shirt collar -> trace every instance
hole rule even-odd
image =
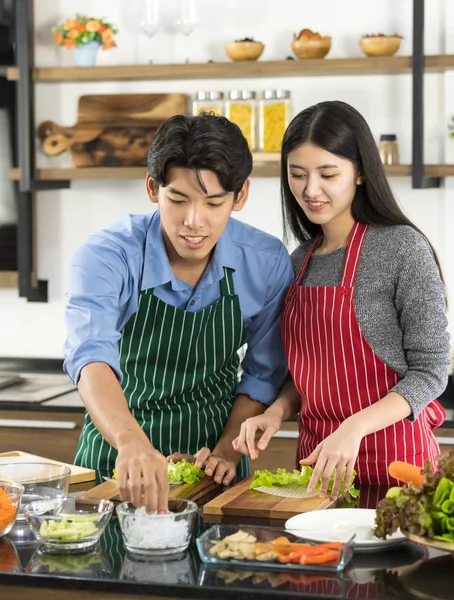
[[[168,258],[162,232],[159,211],[155,211],[151,218],[145,241],[144,256],[141,291],[170,283],[174,292],[191,287],[175,277]],[[226,228],[217,243],[209,264],[199,285],[200,288],[220,280],[224,277],[224,267],[236,270],[240,263],[241,254],[237,246],[231,239],[232,219],[230,219]]]

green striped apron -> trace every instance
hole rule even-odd
[[[120,344],[120,363],[123,374],[122,386],[130,411],[157,450],[166,456],[176,452],[194,454],[203,446],[213,449],[222,433],[234,401],[238,381],[239,349],[247,340],[238,296],[234,292],[232,271],[224,267],[224,278],[220,281],[221,299],[199,312],[190,312],[173,307],[156,297],[151,289],[140,292],[137,311],[125,326]],[[104,476],[110,478],[118,452],[107,443],[86,413],[75,459],[75,464],[96,470],[98,483]],[[249,475],[249,462],[246,457],[238,464],[237,475],[242,478]]]

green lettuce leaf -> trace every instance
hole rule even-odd
[[[177,462],[169,461],[168,466],[168,472],[169,482],[174,484],[179,483],[193,483],[201,481],[205,476],[205,472],[196,465],[183,459],[183,460]],[[116,470],[113,468],[112,479],[116,479]]]
[[[276,473],[266,470],[258,470],[254,472],[254,476],[249,489],[254,489],[258,487],[267,487],[291,485],[299,485],[307,487],[312,476],[313,470],[310,466],[302,466],[300,471],[295,468],[292,472],[282,468],[277,469]],[[353,498],[357,498],[359,494],[359,490],[355,488],[354,483],[356,473],[354,471],[348,487],[348,494]],[[328,485],[328,491],[331,492],[334,484],[335,474],[334,470]],[[320,488],[321,482],[320,479],[316,487],[317,492]],[[344,483],[345,473],[342,482],[342,486]]]
[[[184,459],[175,463],[173,461],[169,461],[168,466],[169,483],[193,483],[201,481],[205,476],[205,472],[196,465]]]

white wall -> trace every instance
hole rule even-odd
[[[404,36],[400,55],[412,54],[412,0],[382,0],[379,4],[357,0],[325,0],[316,4],[292,0],[199,0],[199,26],[188,40],[171,30],[176,0],[165,0],[164,29],[152,40],[156,63],[180,62],[188,55],[192,61],[225,60],[224,42],[250,35],[267,43],[262,60],[282,59],[289,54],[292,32],[308,26],[334,38],[330,57],[362,56],[357,41],[361,34],[381,31],[385,33],[398,32]],[[150,211],[142,181],[75,181],[71,189],[39,193],[37,204],[38,277],[49,281],[50,302],[46,305],[27,303],[11,291],[0,293],[0,356],[29,356],[60,357],[64,335],[63,316],[65,283],[69,259],[76,248],[92,232],[128,212]],[[41,84],[36,85],[36,123],[50,119],[63,126],[76,123],[78,96],[91,93],[180,92],[191,94],[199,89],[245,89],[286,88],[291,90],[295,112],[320,100],[339,99],[351,103],[363,113],[377,138],[382,133],[398,134],[402,164],[411,161],[411,75],[372,76],[280,78],[241,80],[71,83]],[[72,15],[75,11],[108,16],[120,29],[116,50],[100,53],[98,64],[146,64],[149,41],[138,28],[140,1],[56,0],[49,2],[37,0],[35,12],[37,66],[72,65],[71,51],[53,48],[49,29],[56,22]],[[412,190],[410,178],[393,178],[391,182],[406,213],[424,230],[439,252],[445,271],[452,304],[454,295],[454,183],[448,180],[442,189]],[[454,77],[453,73],[444,75],[428,74],[425,81],[425,158],[427,163],[454,162],[454,142],[447,139],[447,127],[454,96]],[[238,217],[281,237],[278,178],[253,178],[249,203]],[[454,53],[454,3],[443,0],[431,0],[426,11],[426,54]],[[38,152],[38,166],[71,166],[69,154],[51,160]]]

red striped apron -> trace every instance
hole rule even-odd
[[[383,398],[399,382],[399,377],[375,353],[362,333],[356,316],[354,304],[354,285],[367,225],[356,223],[352,230],[347,249],[341,285],[334,287],[313,287],[300,285],[316,243],[311,248],[293,285],[286,295],[281,321],[281,327],[289,368],[295,385],[303,400],[299,417],[299,438],[297,460],[308,457],[320,442],[335,431],[345,419]],[[363,438],[355,466],[359,482],[374,485],[395,485],[396,481],[388,476],[388,466],[391,461],[400,460],[422,467],[426,459],[434,463],[440,451],[432,430],[441,425],[447,416],[443,408],[436,400],[423,410],[415,422],[404,420]]]

